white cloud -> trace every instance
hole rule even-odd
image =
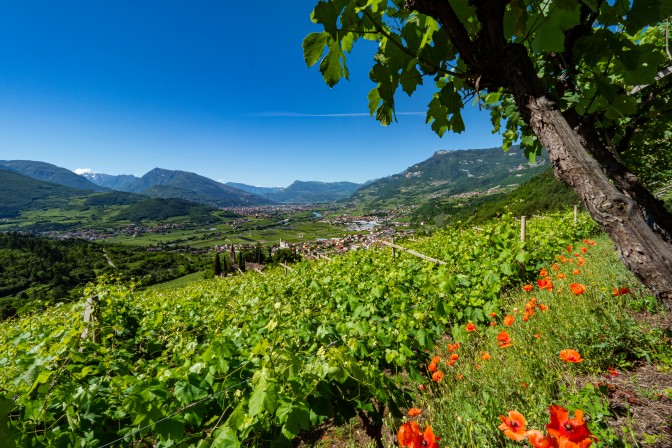
[[[95,173],[95,171],[89,168],[78,168],[74,170],[74,174],[75,173],[79,175],[86,174],[91,174]]]

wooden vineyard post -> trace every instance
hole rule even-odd
[[[440,260],[424,255],[420,253],[389,242],[382,240],[379,242],[384,245],[389,246],[395,249],[395,248],[407,253],[423,259],[434,263],[441,264],[448,264],[444,261]]]
[[[520,236],[521,242],[525,242],[526,238],[526,216],[521,216],[521,231]]]
[[[86,303],[83,319],[86,326],[83,331],[81,335],[81,340],[86,340],[91,333],[91,338],[94,343],[98,343],[98,335],[94,327],[98,314],[98,295],[95,295],[87,298]],[[83,351],[83,347],[80,347],[79,351],[82,352]]]

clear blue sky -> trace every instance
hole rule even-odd
[[[384,128],[368,114],[366,95],[373,85],[368,77],[374,47],[368,41],[356,46],[350,58],[350,79],[329,90],[316,67],[306,68],[300,45],[305,34],[322,29],[310,22],[309,15],[314,4],[313,0],[236,2],[208,0],[72,1],[3,0],[0,4],[0,159],[23,159],[44,161],[70,169],[89,168],[101,173],[142,175],[155,167],[191,171],[219,181],[232,181],[264,186],[288,186],[293,180],[348,181],[360,182],[396,173],[430,156],[436,150],[492,147],[500,145],[501,137],[490,133],[488,116],[470,105],[465,113],[466,133],[438,138],[424,122],[424,114],[432,89],[426,88],[409,100],[402,91],[397,105],[399,123]]]

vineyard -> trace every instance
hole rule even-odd
[[[135,292],[131,286],[107,281],[90,287],[86,295],[99,298],[90,323],[84,321],[85,300],[72,304],[61,303],[38,314],[0,323],[0,447],[173,447],[294,446],[297,437],[325,422],[338,426],[359,415],[374,430],[387,418],[401,418],[417,400],[417,385],[433,383],[427,367],[437,348],[447,340],[467,344],[472,336],[466,324],[486,329],[493,318],[505,312],[501,299],[512,286],[537,280],[540,269],[551,265],[568,246],[596,235],[595,224],[583,214],[575,225],[570,214],[558,214],[528,220],[525,243],[520,240],[520,223],[508,215],[481,228],[451,228],[426,237],[396,243],[444,262],[434,263],[384,247],[355,251],[332,259],[297,263],[292,270],[278,269],[195,283],[182,289]],[[500,438],[475,446],[497,446],[506,443]]]

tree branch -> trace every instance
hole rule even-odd
[[[466,29],[451,6],[448,0],[406,0],[406,9],[424,14],[433,18],[438,21],[447,32],[451,41],[458,51],[460,55],[469,67],[477,67],[478,65],[474,51],[473,44]]]

